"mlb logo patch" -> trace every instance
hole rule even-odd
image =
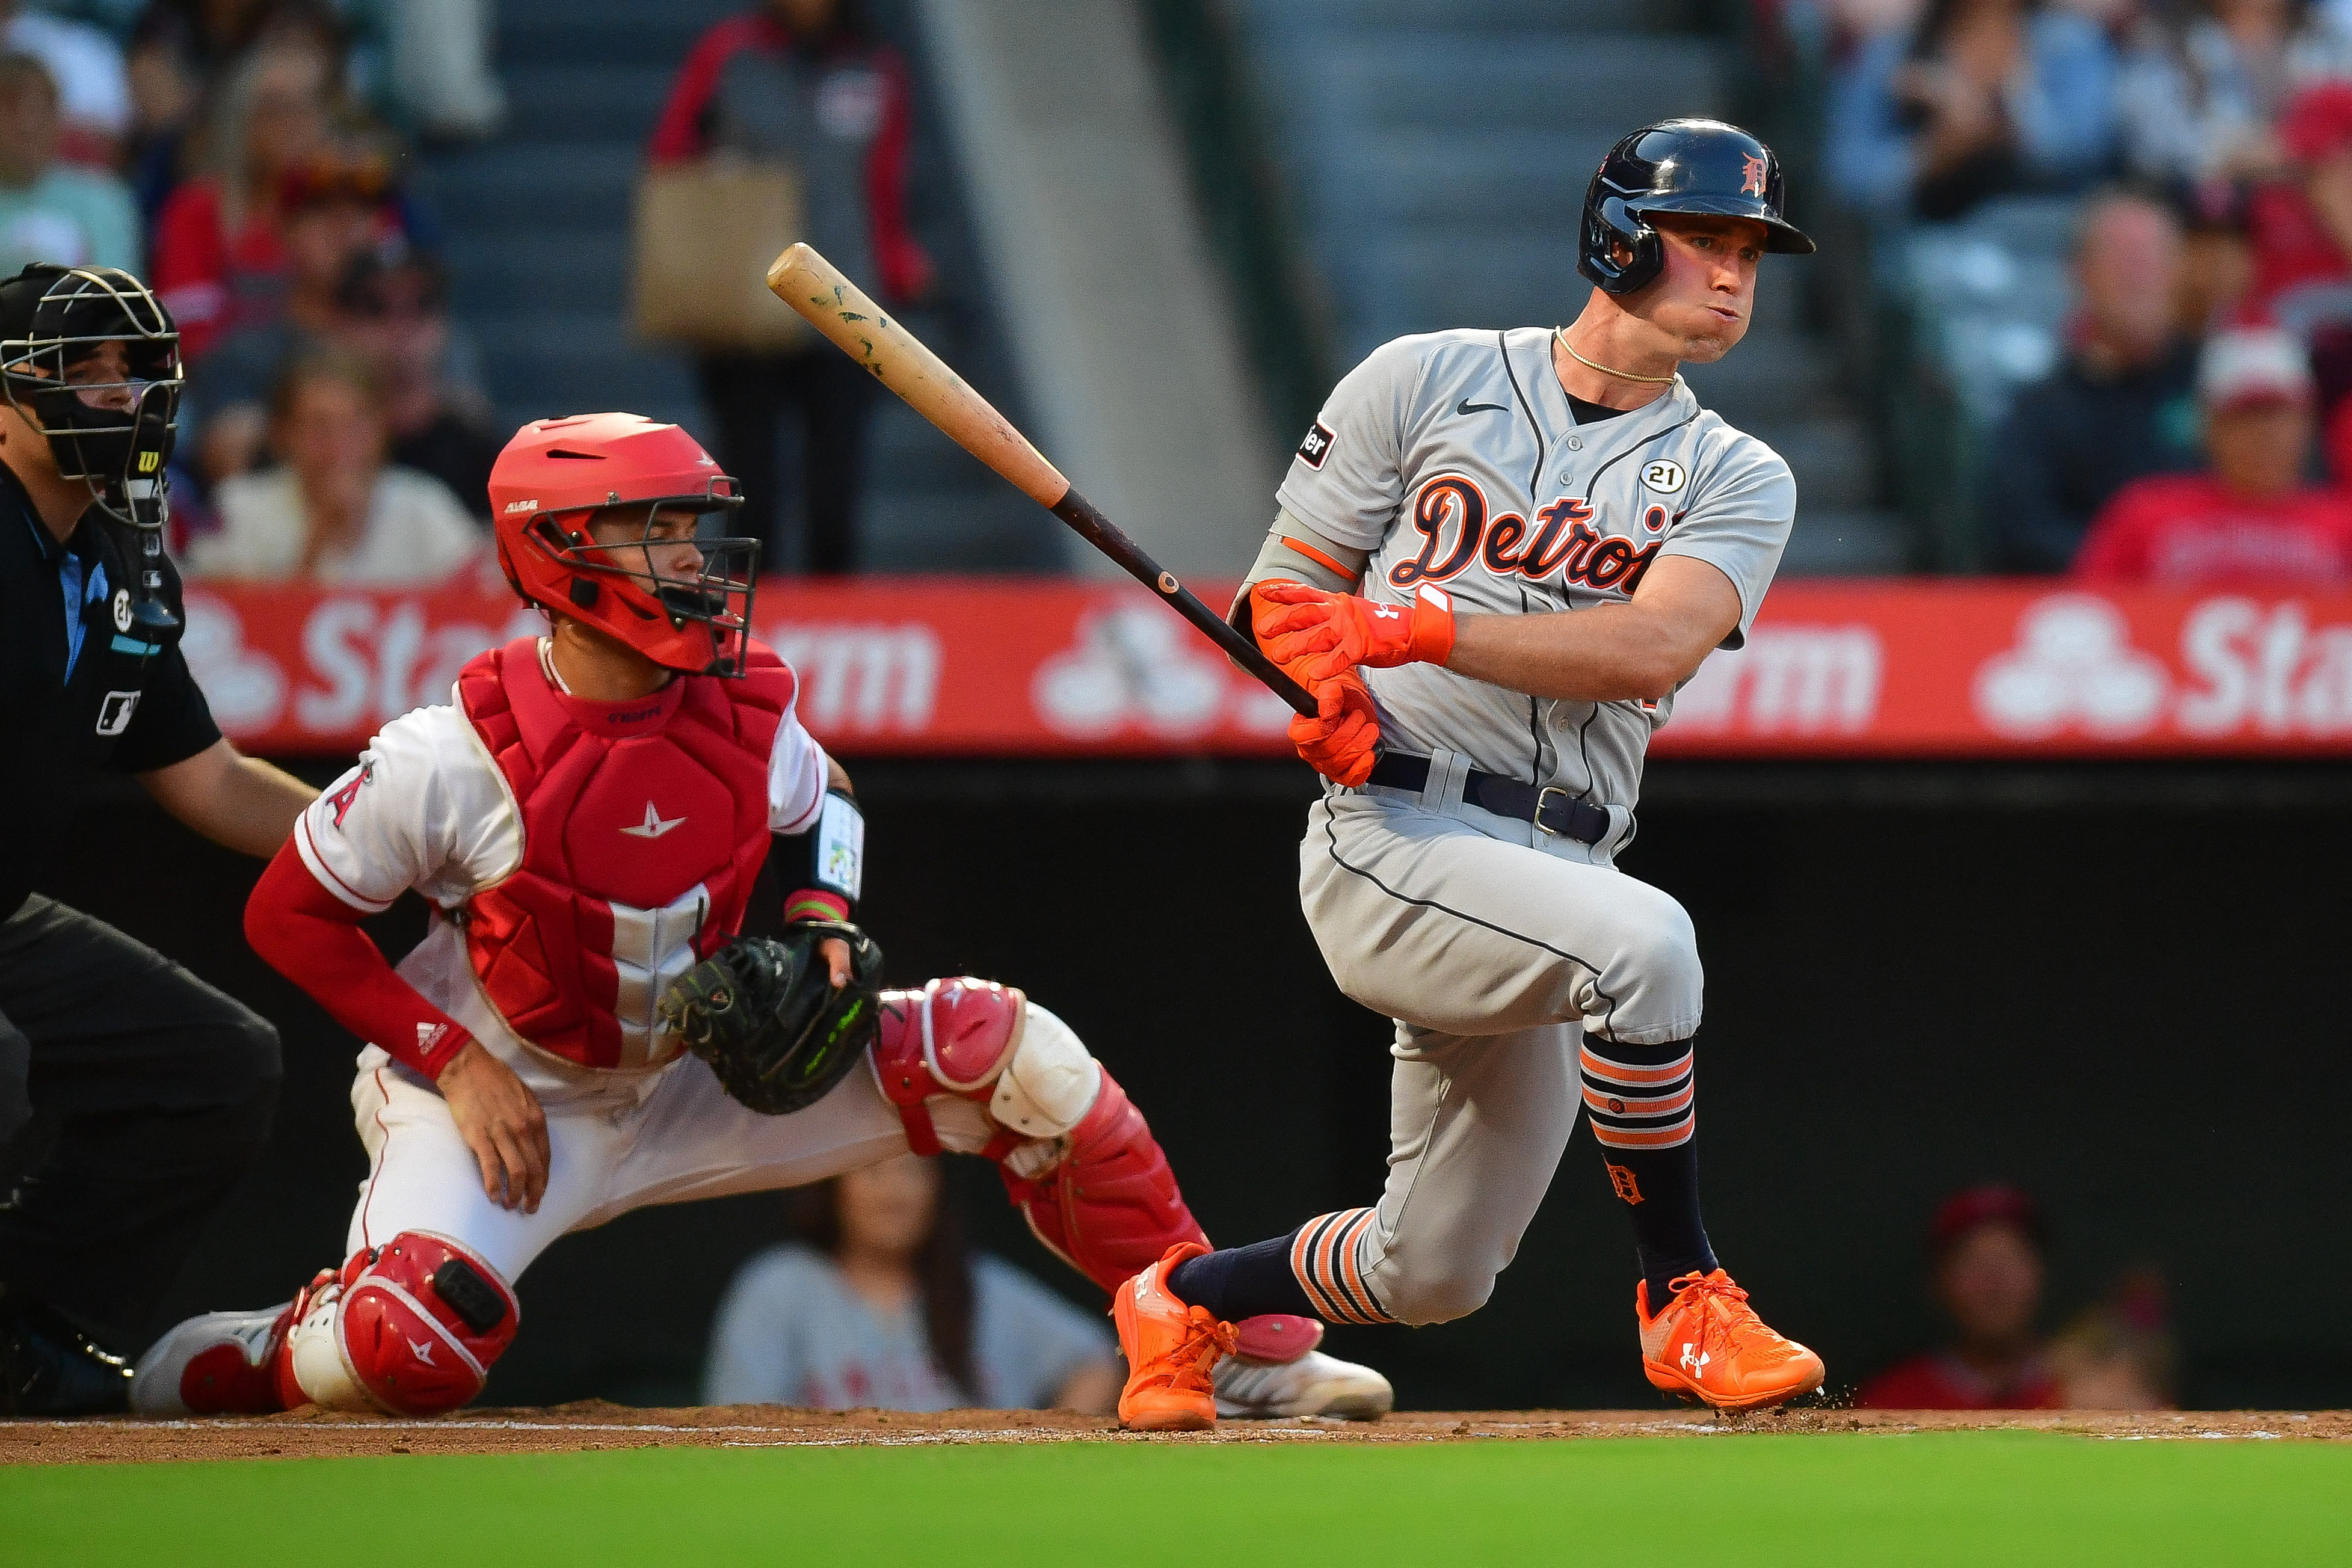
[[[1318,421],[1313,424],[1297,450],[1297,456],[1310,467],[1318,470],[1322,467],[1335,439],[1334,433]]]
[[[102,701],[94,732],[100,737],[119,737],[127,729],[141,697],[139,691],[110,691]]]

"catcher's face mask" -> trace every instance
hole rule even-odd
[[[593,572],[623,608],[655,624],[642,628],[608,615],[604,628],[663,664],[730,676],[743,672],[760,542],[744,537],[697,537],[704,517],[729,518],[742,497],[716,488],[703,495],[608,505],[562,536],[552,518],[546,519],[547,546],[569,568]],[[708,639],[708,653],[698,643],[681,664],[671,650],[674,634],[698,628]],[[595,609],[593,599],[584,603],[575,588],[570,602],[575,608]]]

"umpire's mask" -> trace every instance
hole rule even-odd
[[[178,331],[168,311],[142,282],[121,269],[35,264],[0,285],[0,381],[9,402],[44,432],[61,475],[121,492],[109,501],[136,497],[132,481],[160,481],[174,444],[182,376]]]
[[[138,529],[142,557],[133,616],[154,632],[174,623],[160,602],[163,535],[169,515],[166,471],[174,443],[183,380],[177,329],[168,310],[140,280],[119,268],[34,264],[0,285],[0,388],[12,406],[43,433],[62,476],[89,481],[98,508],[111,520]]]

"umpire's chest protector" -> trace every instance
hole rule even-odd
[[[768,768],[772,745],[793,693],[791,671],[758,648],[744,677],[679,676],[654,695],[626,704],[584,701],[554,688],[542,668],[535,638],[522,638],[471,660],[457,682],[461,708],[511,791],[524,847],[517,871],[468,900],[464,917],[469,960],[485,995],[517,1035],[540,1049],[590,1068],[655,1067],[677,1054],[677,1043],[659,1030],[655,1008],[663,988],[735,932],[769,844]]]

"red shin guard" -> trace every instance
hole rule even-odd
[[[1106,1069],[1096,1103],[1067,1139],[1068,1154],[1040,1178],[1029,1182],[1001,1163],[1000,1171],[1009,1194],[1041,1242],[1108,1292],[1157,1260],[1172,1246],[1187,1240],[1207,1245],[1207,1239],[1189,1211],[1166,1157],[1143,1117]]]

